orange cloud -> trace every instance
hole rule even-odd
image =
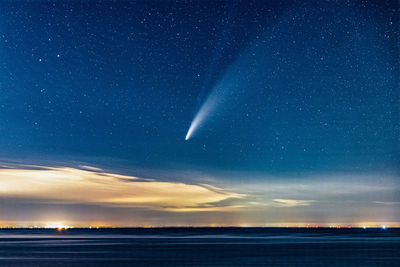
[[[241,198],[245,196],[209,185],[159,181],[152,179],[145,179],[131,176],[109,173],[99,169],[86,166],[81,169],[66,167],[50,167],[34,166],[37,168],[16,168],[6,167],[0,170],[0,197],[26,198],[41,202],[64,203],[95,203],[110,206],[117,206],[138,207],[157,210],[164,210],[181,212],[218,210],[219,211],[234,209],[238,206],[215,206],[209,203],[217,203],[232,198]]]

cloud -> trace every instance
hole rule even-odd
[[[314,200],[302,200],[284,199],[273,199],[274,202],[278,204],[278,206],[287,207],[305,206],[310,206],[313,201],[314,203]]]
[[[345,200],[376,201],[398,201],[399,184],[397,176],[392,174],[333,174],[335,175],[322,173],[317,175],[302,176],[296,177],[285,176],[273,177],[257,177],[258,181],[251,181],[245,184],[231,184],[231,188],[236,188],[236,192],[243,192],[256,198],[254,201],[270,199],[309,199],[311,195],[313,200],[322,201],[330,201],[334,200],[341,201]]]
[[[211,185],[199,184],[189,184],[178,182],[169,182],[124,175],[106,172],[100,169],[87,166],[80,169],[68,167],[53,167],[39,166],[35,168],[22,166],[9,168],[3,166],[0,170],[0,197],[27,199],[32,199],[38,202],[74,204],[96,204],[106,206],[135,207],[157,210],[162,210],[178,212],[205,211],[222,211],[235,209],[235,206],[222,206],[210,204],[233,198],[241,198],[245,195],[231,192]]]
[[[339,175],[331,176],[322,174],[315,177],[284,178],[266,179],[237,184],[231,181],[214,179],[196,179],[199,183],[194,183],[189,173],[175,175],[185,182],[180,182],[169,173],[170,178],[160,175],[143,175],[138,176],[123,175],[89,166],[67,167],[36,165],[0,164],[0,204],[1,210],[0,225],[44,225],[48,222],[62,222],[68,225],[82,226],[93,225],[133,226],[148,225],[164,226],[169,225],[251,225],[255,226],[288,225],[292,223],[317,222],[321,225],[330,225],[335,222],[358,223],[373,222],[377,225],[382,222],[398,222],[399,186],[396,177],[388,175]]]

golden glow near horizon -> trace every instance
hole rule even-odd
[[[316,229],[320,228],[345,229],[357,228],[366,230],[372,228],[379,228],[383,230],[391,228],[400,228],[400,222],[393,222],[388,225],[384,224],[380,224],[372,223],[367,226],[365,225],[360,226],[359,223],[352,224],[340,223],[321,224],[315,223],[280,223],[258,224],[239,223],[237,224],[224,224],[212,223],[205,225],[200,224],[198,225],[184,225],[186,224],[170,225],[171,226],[166,225],[162,226],[158,225],[127,225],[101,224],[95,224],[87,225],[77,224],[67,225],[61,222],[49,222],[45,223],[41,223],[37,225],[31,225],[16,223],[5,224],[0,224],[0,229],[19,228],[27,228],[34,229],[32,228],[49,229],[56,229],[60,231],[75,228],[100,229],[101,228],[127,228],[131,227],[144,228],[154,228],[177,227],[247,227],[266,227],[289,228],[303,228]]]
[[[0,169],[0,196],[6,197],[32,199],[33,201],[44,202],[71,203],[95,203],[110,206],[137,207],[156,210],[163,210],[179,212],[222,210],[232,210],[237,206],[216,207],[209,204],[233,198],[242,198],[244,195],[226,191],[222,189],[206,185],[188,184],[177,182],[167,182],[105,172],[99,169],[90,168],[80,169],[65,167],[42,167],[34,169],[10,168]]]
[[[391,176],[384,177],[386,183],[376,182],[373,175],[354,177],[343,176],[327,177],[304,177],[300,180],[288,183],[275,178],[266,178],[264,183],[229,183],[229,190],[223,185],[217,187],[211,184],[198,184],[143,178],[113,173],[89,166],[82,166],[78,168],[23,165],[8,165],[0,164],[0,198],[4,200],[1,205],[0,227],[47,227],[63,229],[70,227],[116,227],[213,226],[286,227],[327,227],[340,228],[353,227],[370,228],[374,227],[389,228],[400,226],[395,213],[398,203],[381,198],[386,195],[389,200],[393,190],[397,185]],[[369,196],[368,200],[363,199],[365,195]]]

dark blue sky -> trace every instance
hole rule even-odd
[[[68,1],[0,1],[0,158],[5,162],[58,166],[90,165],[129,174],[162,179],[171,178],[192,182],[199,178],[240,183],[279,181],[285,182],[308,175],[333,175],[388,174],[392,178],[398,176],[400,163],[399,128],[399,10],[397,1],[337,1]],[[184,141],[190,124],[207,101],[212,102],[212,111],[207,113],[191,139]],[[356,181],[363,183],[362,177]]]
[[[397,61],[395,3],[349,3],[334,1],[318,4],[288,1],[281,3],[251,2],[126,2],[120,1],[59,3],[58,2],[3,2],[1,21],[1,109],[2,113],[1,142],[3,156],[10,154],[16,158],[31,154],[45,158],[55,156],[93,156],[127,160],[139,165],[192,164],[204,167],[240,168],[268,171],[297,171],[321,168],[354,168],[393,167],[398,159],[396,108],[397,104]],[[216,119],[188,143],[183,139],[197,106],[213,88],[213,84],[228,75],[239,76],[243,83],[234,96],[216,111],[230,109],[221,115],[209,114]],[[254,51],[255,59],[247,59],[249,51]],[[224,82],[236,81],[237,77],[227,77]],[[249,70],[258,72],[253,75],[247,74]],[[235,70],[229,74],[232,65]]]

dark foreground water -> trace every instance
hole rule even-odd
[[[6,266],[191,266],[400,266],[400,229],[323,229],[279,228],[166,228],[162,229],[69,229],[64,231],[36,229],[0,229],[0,266]]]

